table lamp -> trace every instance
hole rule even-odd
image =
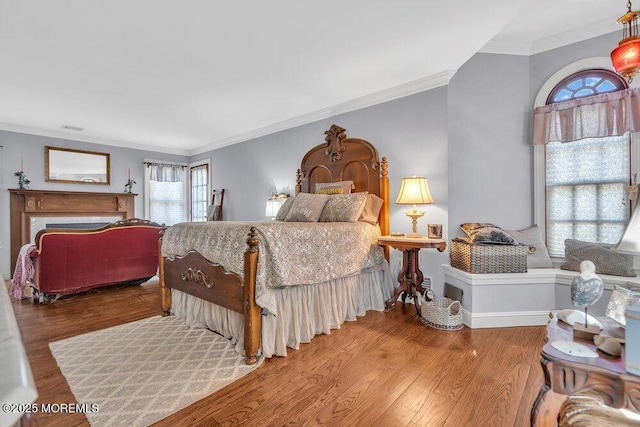
[[[406,211],[406,215],[412,219],[412,232],[407,237],[422,237],[417,231],[417,219],[423,216],[424,212],[417,210],[416,204],[428,204],[435,203],[429,191],[427,179],[423,177],[418,177],[414,176],[410,178],[403,178],[399,194],[395,202],[398,204],[408,204],[413,205],[412,209]]]
[[[290,195],[281,193],[279,194],[273,194],[270,199],[267,200],[266,205],[265,216],[270,218],[275,219],[280,208]]]

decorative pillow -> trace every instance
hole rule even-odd
[[[460,227],[469,237],[472,243],[479,243],[502,244],[516,245],[518,242],[500,227],[490,223],[463,223]]]
[[[363,209],[358,221],[362,221],[367,222],[373,224],[377,224],[378,222],[380,211],[383,205],[384,201],[383,199],[373,194],[368,194],[365,201]]]
[[[347,194],[351,193],[351,190],[355,188],[353,181],[338,181],[340,182],[324,183],[316,183],[315,188],[315,194],[327,194],[331,195],[336,194]]]
[[[319,221],[322,222],[356,222],[360,216],[364,207],[368,192],[357,192],[359,193],[345,194],[339,194],[330,196],[320,216]]]
[[[292,207],[293,203],[294,197],[288,197],[284,203],[283,203],[278,211],[276,216],[276,220],[283,221],[284,221]]]
[[[299,193],[294,198],[292,206],[285,219],[288,222],[317,222],[322,212],[322,211],[330,196],[322,194]]]
[[[596,266],[596,274],[602,274],[630,277],[636,276],[633,266],[633,255],[628,255],[615,252],[611,250],[616,245],[610,244],[586,242],[568,238],[565,242],[565,260],[560,266],[561,269],[575,271],[580,271],[580,263],[585,260],[591,260]]]
[[[529,228],[521,230],[505,230],[507,234],[514,238],[517,242],[528,246],[527,263],[527,268],[553,268],[552,262],[545,244],[543,240],[537,224]]]

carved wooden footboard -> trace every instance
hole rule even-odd
[[[163,315],[169,315],[171,306],[171,289],[175,289],[200,298],[244,315],[244,347],[247,364],[255,364],[260,346],[261,334],[261,311],[255,300],[255,293],[258,257],[258,239],[255,227],[251,227],[247,242],[248,246],[244,254],[244,277],[228,271],[221,265],[206,259],[196,251],[191,251],[182,257],[164,258],[161,251],[162,237],[159,242],[159,272]]]

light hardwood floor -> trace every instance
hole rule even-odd
[[[529,426],[530,409],[543,381],[539,353],[545,338],[545,327],[537,327],[464,330],[452,332],[433,330],[417,320],[413,305],[396,304],[389,312],[369,312],[355,322],[349,322],[329,335],[318,336],[298,350],[290,350],[288,356],[267,359],[260,368],[216,393],[159,422],[157,426],[276,426],[291,425],[366,426]],[[75,400],[48,347],[49,342],[160,314],[159,288],[157,282],[136,286],[117,287],[62,299],[48,305],[34,305],[27,301],[13,302],[14,309],[39,392],[38,403],[71,403]],[[40,426],[88,426],[83,414],[38,414],[37,421]]]

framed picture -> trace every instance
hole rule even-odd
[[[442,239],[442,228],[443,228],[442,224],[428,224],[427,227],[427,232],[428,238],[435,239]]]

